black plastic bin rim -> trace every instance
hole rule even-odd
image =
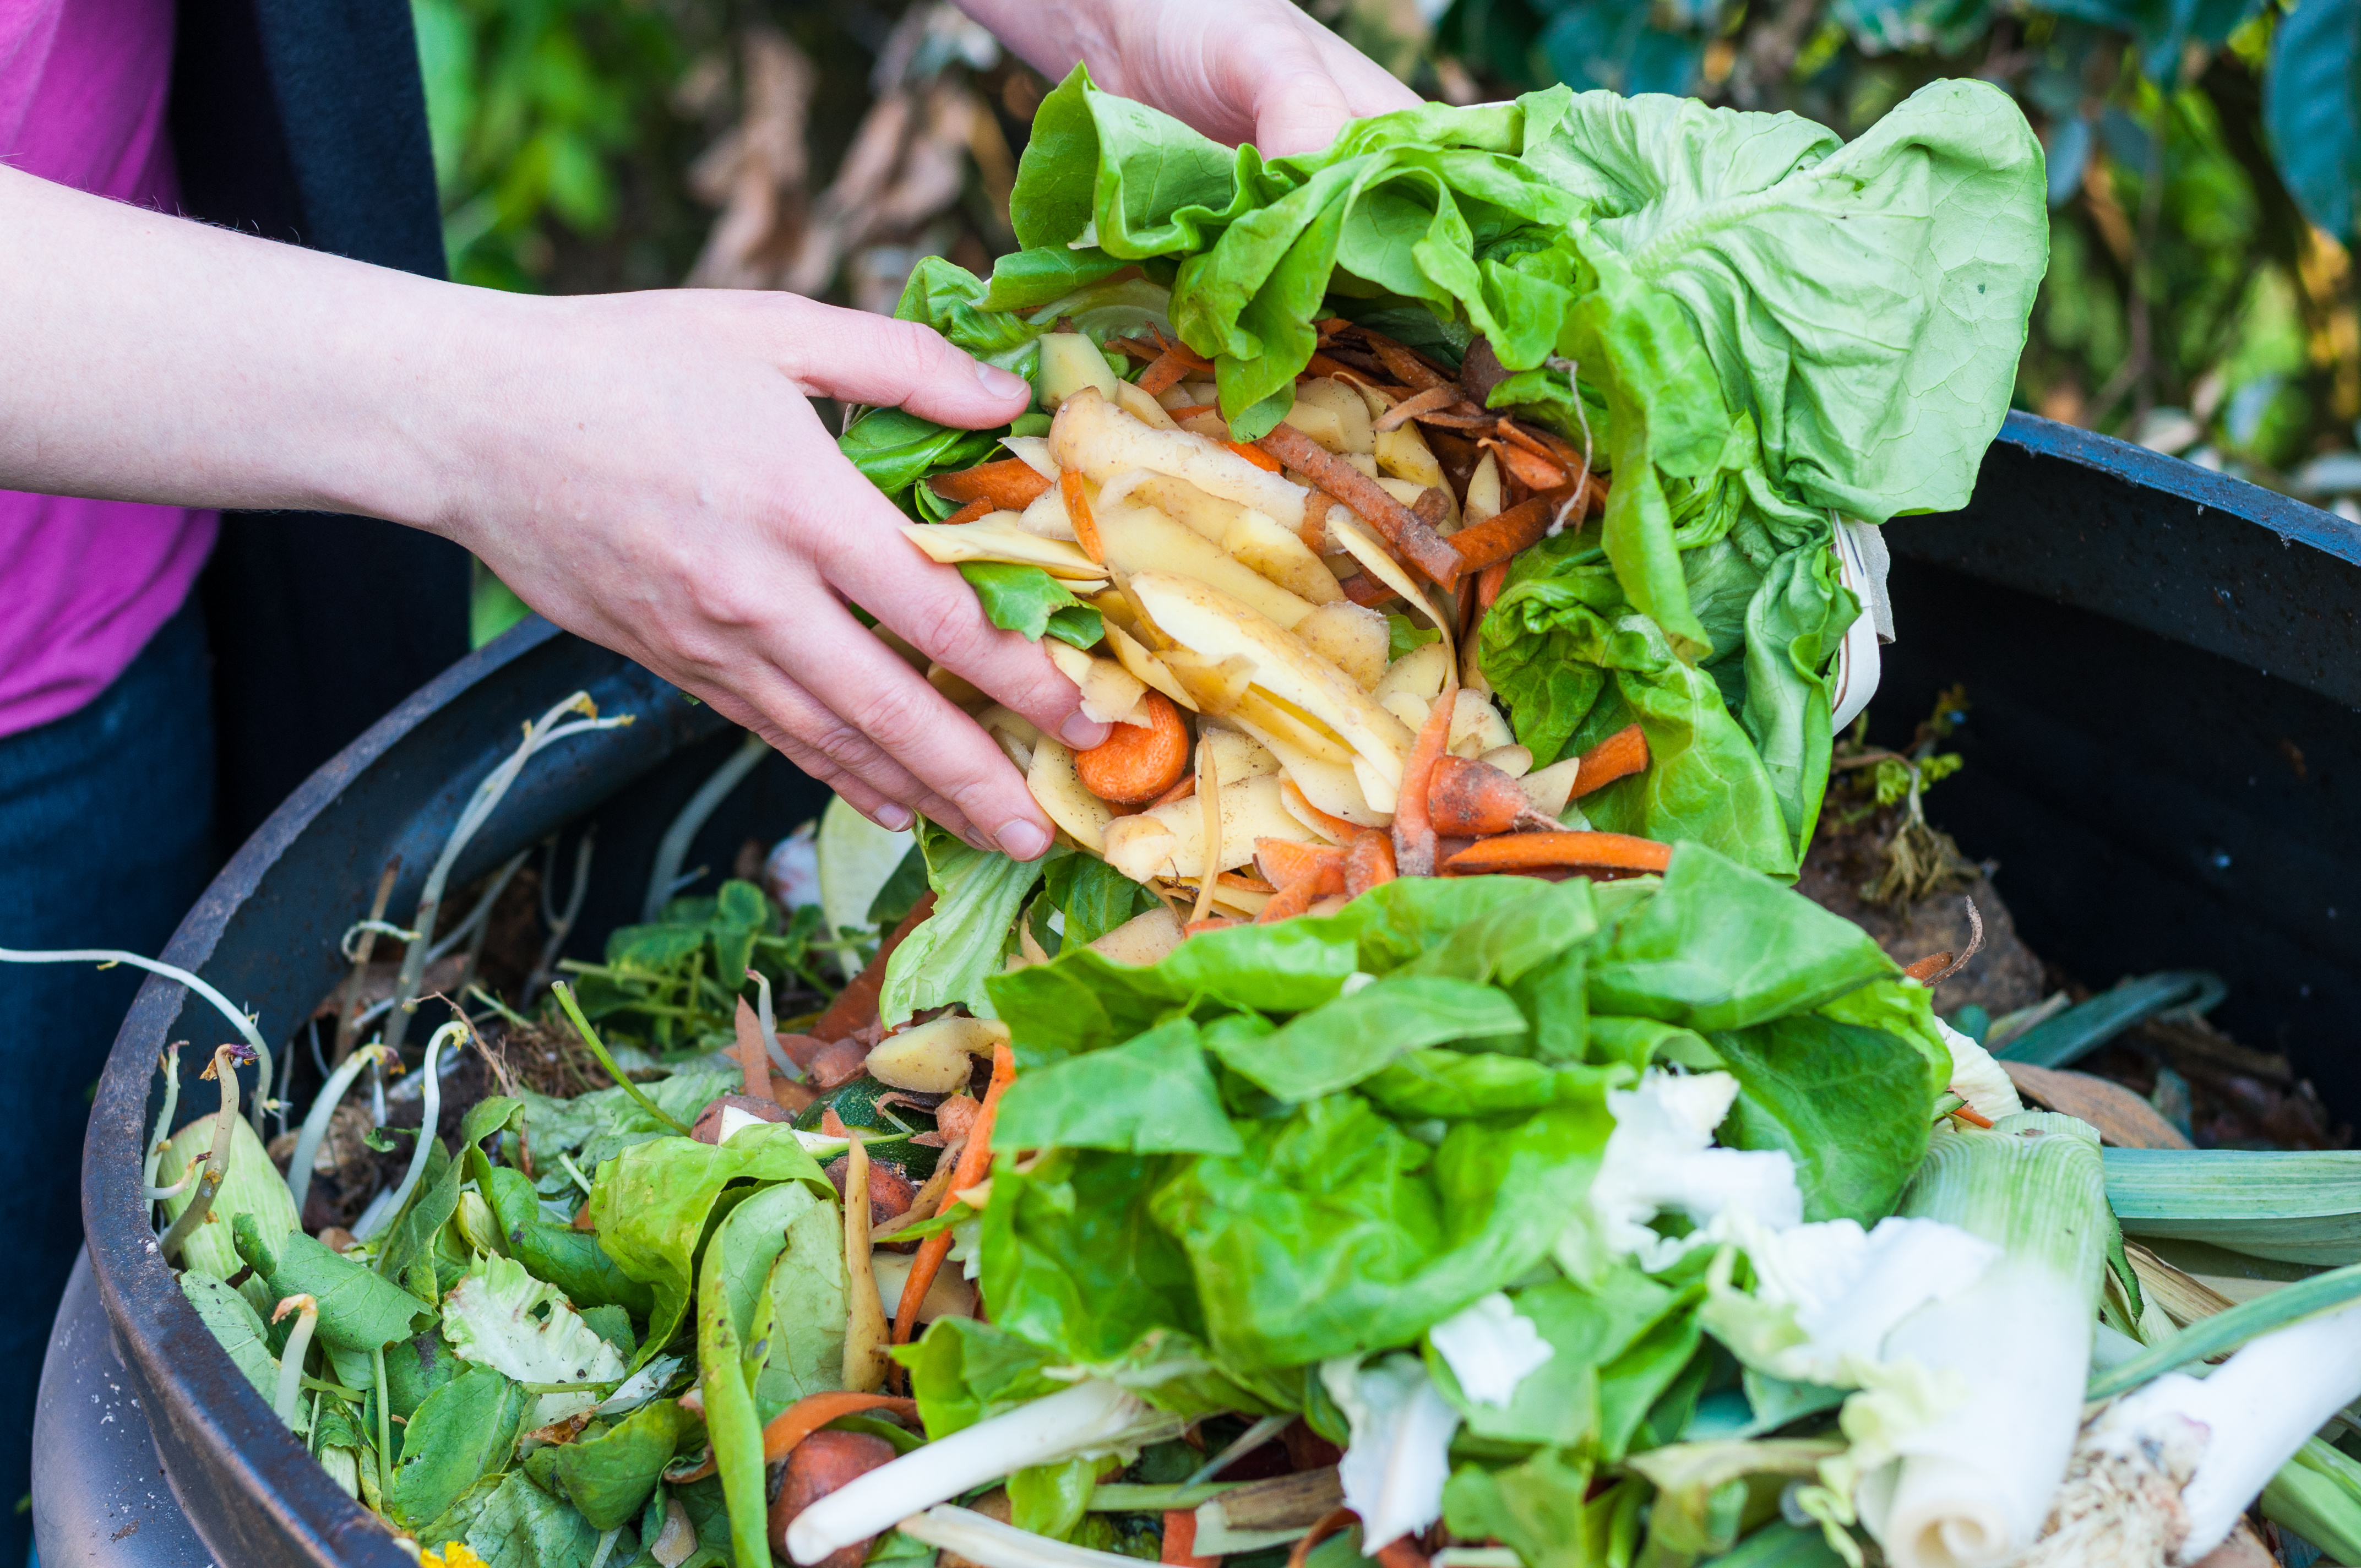
[[[2300,576],[2317,551],[2320,602],[2294,613],[2336,623],[2341,634],[2318,667],[2273,673],[2361,707],[2361,529],[2332,514],[2134,445],[2013,413],[1986,461],[1979,496],[1962,513],[1892,523],[1895,553],[1953,565],[1971,575],[2033,591],[2254,663],[2245,648],[2285,634],[2286,627],[2198,624],[2219,594],[2202,579],[2209,561],[2290,549]],[[83,1218],[96,1286],[176,1491],[199,1531],[223,1561],[258,1568],[283,1563],[410,1568],[381,1521],[340,1492],[214,1343],[162,1260],[137,1191],[152,1069],[166,1040],[203,1028],[183,1007],[204,1008],[175,983],[150,978],[127,1014],[97,1091],[83,1158]],[[249,839],[185,918],[163,958],[202,974],[233,916],[296,840],[367,770],[461,696],[562,634],[533,618],[422,688],[306,782]],[[2026,464],[2035,477],[2064,473],[2110,498],[2122,521],[2177,534],[2179,546],[2199,552],[2169,593],[2100,593],[2078,581],[2076,565],[2108,549],[2109,526],[2005,538],[1994,517],[2041,501],[2022,492]]]

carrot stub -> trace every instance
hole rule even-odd
[[[1584,795],[1616,780],[1645,771],[1650,762],[1646,740],[1641,726],[1635,723],[1611,735],[1580,756],[1574,793],[1576,796]]]
[[[1477,578],[1477,601],[1479,611],[1488,612],[1498,600],[1505,586],[1505,581],[1510,563],[1506,559],[1483,568]]]
[[[1019,458],[1009,458],[989,462],[969,469],[939,476],[929,481],[929,488],[941,499],[961,503],[989,502],[988,510],[1023,510],[1048,489],[1050,481]]]
[[[1955,955],[1946,949],[1930,955],[1904,967],[1904,974],[1923,983],[1930,983],[1936,976],[1950,966]]]
[[[1672,846],[1624,834],[1592,831],[1554,830],[1508,833],[1483,839],[1449,857],[1444,868],[1457,874],[1590,868],[1603,870],[1662,872],[1669,865]]]
[[[1478,571],[1506,561],[1544,537],[1560,507],[1572,498],[1569,487],[1537,494],[1482,521],[1465,528],[1449,539],[1450,547],[1460,555],[1463,571]]]
[[[1436,873],[1436,833],[1428,810],[1428,795],[1436,761],[1443,754],[1456,703],[1457,681],[1447,680],[1419,731],[1402,769],[1392,828],[1397,870],[1400,875],[1431,876]]]
[[[916,1401],[907,1398],[843,1391],[834,1391],[807,1396],[774,1419],[763,1428],[763,1452],[766,1464],[775,1464],[785,1457],[807,1436],[843,1417],[880,1409],[908,1419],[918,1419]]]
[[[1516,779],[1498,768],[1482,762],[1446,754],[1436,759],[1426,795],[1427,814],[1434,832],[1440,836],[1481,838],[1529,828],[1553,829],[1557,823],[1538,811]]]
[[[1016,1070],[1011,1047],[1005,1042],[994,1046],[993,1071],[988,1087],[948,1189],[952,1197],[977,1184],[990,1168],[990,1143],[997,1108]],[[915,1329],[921,1305],[953,1242],[951,1232],[942,1230],[921,1243],[905,1285],[893,1328],[892,1343],[907,1343]]]
[[[1104,551],[1085,488],[1084,476],[1078,470],[1067,470],[1061,476],[1060,483],[1061,499],[1080,547],[1095,562],[1104,562]]]
[[[1144,694],[1151,722],[1146,727],[1125,723],[1112,724],[1106,741],[1073,753],[1077,775],[1085,789],[1101,800],[1129,806],[1154,802],[1173,789],[1188,773],[1191,744],[1177,705],[1152,688]]]
[[[1387,833],[1375,828],[1364,828],[1356,833],[1345,853],[1345,892],[1348,897],[1356,898],[1372,888],[1395,879],[1397,871],[1392,842]]]

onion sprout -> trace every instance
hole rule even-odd
[[[172,1118],[176,1112],[180,1088],[177,1053],[188,1042],[177,1041],[167,1046],[161,1055],[160,1064],[165,1076],[165,1091],[156,1125],[156,1134],[145,1155],[141,1178],[143,1190],[152,1190],[162,1154],[170,1142]],[[150,1201],[157,1196],[150,1192]]]
[[[351,1082],[366,1066],[390,1054],[383,1045],[374,1043],[353,1053],[330,1074],[319,1091],[299,1135],[287,1173],[288,1187],[299,1217],[303,1211],[318,1148]]]
[[[748,731],[734,752],[700,785],[669,825],[659,844],[642,901],[641,920],[652,924],[661,919],[663,909],[674,892],[683,864],[695,838],[719,806],[772,751],[759,736]]]
[[[294,1294],[279,1301],[270,1321],[275,1325],[291,1310],[301,1313],[295,1325],[290,1332],[280,1361],[274,1408],[281,1420],[292,1430],[303,1381],[302,1367],[317,1322],[319,1304],[311,1294]]]
[[[631,714],[601,718],[588,692],[578,691],[551,707],[539,720],[525,726],[522,743],[479,784],[457,819],[426,880],[412,924],[419,937],[406,945],[386,1032],[386,1044],[400,1051],[434,938],[446,884],[460,854],[492,814],[532,757],[545,748],[576,734],[615,728],[632,722]],[[569,723],[560,722],[568,712],[587,716]]]
[[[168,1262],[176,1257],[189,1236],[210,1214],[213,1201],[227,1172],[232,1137],[230,1130],[238,1118],[239,1096],[236,1069],[243,1047],[227,1043],[215,1049],[212,1063],[203,1077],[217,1080],[221,1099],[214,1133],[193,1197],[161,1238],[160,1250]]]
[[[462,1038],[467,1031],[464,1022],[456,1021],[441,1025],[430,1038],[424,1056],[421,1093],[422,1119],[411,1160],[402,1179],[376,1223],[370,1223],[365,1232],[356,1231],[357,1240],[368,1240],[385,1223],[399,1215],[422,1180],[430,1152],[435,1146],[435,1131],[440,1116],[440,1088],[437,1058],[445,1043]]]
[[[564,911],[557,910],[552,900],[557,839],[554,834],[549,841],[541,890],[542,913],[549,934],[537,962],[524,982],[519,996],[520,1005],[528,1005],[547,983],[585,904],[598,828],[595,822],[587,827],[577,847],[573,882]]]
[[[256,1021],[233,1005],[222,992],[192,972],[179,967],[126,951],[109,949],[24,950],[0,948],[0,962],[96,962],[103,968],[124,963],[176,981],[210,1002],[236,1028],[258,1063],[258,1094],[251,1114],[255,1132],[260,1136],[273,1074],[272,1051],[256,1025]]]

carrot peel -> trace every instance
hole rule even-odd
[[[1450,856],[1444,868],[1458,875],[1565,869],[1591,869],[1659,873],[1668,868],[1672,846],[1625,834],[1595,831],[1556,830],[1508,833],[1482,839]]]
[[[1394,849],[1389,835],[1378,829],[1365,828],[1354,835],[1345,855],[1345,892],[1349,897],[1356,898],[1372,888],[1396,879],[1397,872]]]
[[[1393,830],[1396,868],[1400,875],[1432,876],[1436,871],[1436,834],[1428,810],[1427,798],[1436,762],[1444,751],[1456,703],[1457,681],[1448,680],[1430,710],[1405,761],[1396,804]]]
[[[763,1450],[765,1464],[775,1464],[787,1456],[804,1439],[838,1419],[874,1409],[884,1409],[910,1420],[917,1419],[917,1407],[914,1399],[891,1396],[832,1390],[806,1397],[772,1420],[763,1429]]]
[[[1651,762],[1642,727],[1635,723],[1611,735],[1580,756],[1573,795],[1579,797],[1620,778],[1644,771]]]
[[[1016,1073],[1011,1047],[1005,1041],[994,1046],[992,1077],[947,1190],[956,1193],[976,1185],[989,1170],[991,1136],[998,1105]],[[945,1230],[927,1238],[922,1244],[905,1284],[893,1329],[892,1343],[908,1343],[922,1303],[952,1244],[951,1233]]]
[[[1104,553],[1086,491],[1083,475],[1078,470],[1067,470],[1061,476],[1060,482],[1061,499],[1080,547],[1095,562],[1104,562]]]

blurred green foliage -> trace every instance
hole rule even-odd
[[[2020,372],[2019,406],[2134,438],[2319,499],[2360,494],[2361,325],[2349,254],[2361,169],[2361,0],[1455,0],[1440,13],[1417,0],[1305,0],[1312,11],[1430,95],[1478,102],[1550,83],[1686,93],[1739,108],[1795,111],[1854,135],[1927,80],[1970,74],[2002,84],[2022,105],[2049,150],[2053,259]],[[869,100],[871,68],[907,6],[723,0],[414,0],[454,276],[477,284],[566,291],[677,283],[698,254],[714,214],[690,193],[688,169],[737,115],[741,38],[759,23],[790,35],[818,69],[809,131],[813,184],[828,181]],[[988,92],[1021,121],[1032,100],[1005,73]]]

